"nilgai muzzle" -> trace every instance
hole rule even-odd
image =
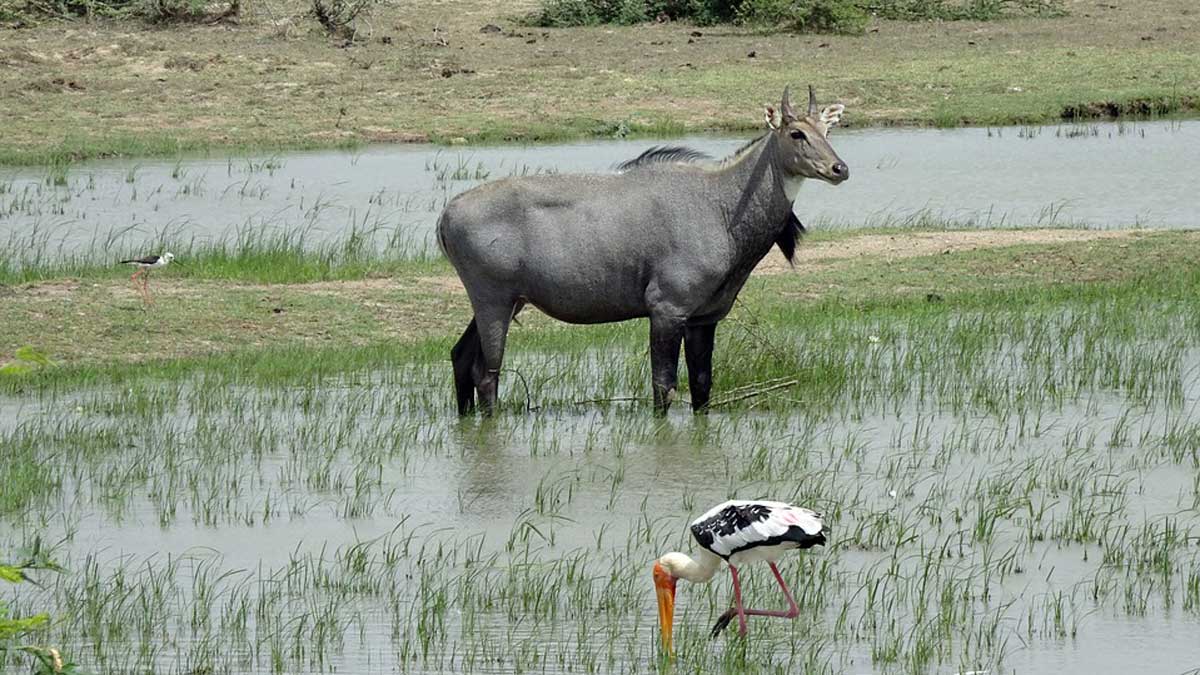
[[[485,414],[495,409],[507,334],[512,320],[527,302],[560,321],[582,324],[613,322],[649,316],[653,398],[656,412],[665,413],[675,393],[680,343],[684,344],[693,410],[704,410],[710,398],[712,356],[716,325],[727,313],[752,270],[776,243],[790,261],[802,226],[793,213],[793,203],[803,179],[816,178],[837,185],[848,178],[849,170],[828,143],[827,135],[844,111],[839,103],[819,110],[810,86],[807,114],[796,114],[785,90],[779,110],[766,109],[769,131],[722,161],[705,161],[703,154],[684,148],[653,148],[609,175],[548,175],[504,179],[479,186],[452,199],[436,226],[439,243],[464,284],[475,315],[451,353],[459,413],[464,415],[474,409],[476,392]]]

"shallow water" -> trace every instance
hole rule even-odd
[[[648,564],[665,550],[690,550],[686,524],[695,515],[730,496],[792,499],[826,511],[834,535],[829,547],[787,557],[782,567],[803,609],[798,622],[755,620],[745,656],[728,638],[709,643],[702,634],[730,596],[725,574],[706,587],[680,586],[678,611],[681,670],[802,672],[811,656],[813,672],[1183,672],[1200,665],[1200,582],[1199,432],[1200,352],[1195,345],[1167,354],[1181,394],[1145,393],[1140,404],[1120,386],[1087,387],[1077,399],[1038,398],[1019,385],[1044,379],[1031,355],[1046,347],[1042,335],[1037,346],[998,340],[977,357],[991,369],[951,359],[927,373],[926,390],[889,386],[911,372],[869,373],[884,399],[845,399],[693,417],[683,409],[658,422],[641,405],[575,406],[570,401],[613,393],[587,389],[599,364],[618,362],[616,391],[637,391],[643,374],[640,350],[569,354],[514,352],[511,368],[562,373],[552,381],[531,383],[537,414],[508,414],[490,423],[451,415],[445,365],[415,364],[401,372],[263,386],[215,381],[149,382],[0,401],[0,437],[17,446],[29,442],[60,489],[27,507],[24,523],[0,522],[3,551],[40,533],[71,571],[13,595],[19,608],[51,607],[72,617],[55,635],[81,661],[105,672],[187,672],[210,667],[212,672],[617,672],[654,670],[655,616]],[[1025,394],[1024,411],[998,414],[944,397],[927,400],[939,377],[979,392],[997,377]],[[1125,337],[1100,336],[1066,352],[1054,371],[1064,382],[1078,377],[1065,361],[1080,355],[1119,360],[1126,346],[1152,353],[1156,343],[1136,331]],[[746,570],[747,595],[757,605],[777,606],[779,599],[764,569]],[[844,350],[902,356],[924,342],[908,340],[846,345]],[[939,647],[947,652],[925,663],[916,655]],[[1008,369],[1007,360],[1029,361],[1029,369]]]
[[[656,143],[645,140],[613,140],[555,145],[445,148],[423,145],[372,146],[360,151],[302,152],[234,159],[122,160],[88,162],[72,166],[60,186],[45,169],[0,168],[0,241],[62,253],[85,251],[124,253],[157,241],[185,242],[235,238],[238,231],[304,236],[306,243],[343,239],[353,230],[367,233],[378,243],[414,253],[432,250],[431,227],[448,198],[485,180],[549,171],[580,172],[605,171]],[[811,180],[801,191],[796,210],[805,223],[815,227],[893,225],[933,218],[980,226],[1081,225],[1100,227],[1196,227],[1200,199],[1193,183],[1200,172],[1200,121],[1164,121],[983,129],[875,129],[835,131],[833,145],[852,170],[852,179],[836,188]],[[746,138],[692,137],[664,142],[691,145],[720,158],[734,151]]]

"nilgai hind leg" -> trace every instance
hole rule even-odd
[[[514,304],[503,306],[476,306],[474,319],[453,351],[456,390],[460,413],[464,414],[470,411],[473,405],[468,383],[474,386],[480,409],[485,416],[495,413],[498,397],[499,377],[502,366],[507,334],[514,312]]]
[[[692,408],[694,412],[705,412],[708,407],[712,383],[712,360],[715,338],[716,323],[705,325],[687,326],[684,335],[685,360],[687,364]]]
[[[483,376],[482,350],[476,320],[473,318],[451,351],[458,411],[460,415],[467,415],[475,409],[475,387]]]

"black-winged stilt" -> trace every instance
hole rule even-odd
[[[825,544],[827,529],[819,513],[783,502],[732,500],[718,505],[695,520],[690,527],[693,537],[702,549],[698,558],[675,552],[665,554],[654,563],[653,574],[658,600],[663,649],[671,653],[676,580],[681,579],[694,583],[707,583],[713,578],[723,560],[728,566],[732,577],[735,605],[718,619],[711,632],[714,638],[736,615],[741,635],[746,635],[746,615],[795,618],[800,611],[774,562],[785,552]],[[761,560],[767,561],[788,603],[788,610],[747,609],[743,607],[737,567],[743,564]]]
[[[175,259],[174,253],[167,252],[161,255],[152,255],[134,259],[121,260],[119,264],[129,264],[138,268],[130,278],[136,283],[140,275],[142,279],[141,288],[145,302],[149,304],[154,304],[148,289],[149,274],[151,270],[164,267]]]

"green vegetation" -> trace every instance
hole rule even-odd
[[[84,18],[131,19],[155,23],[186,21],[209,20],[236,16],[239,8],[239,0],[232,0],[216,13],[212,13],[213,4],[199,0],[1,0],[0,5],[0,22],[12,24],[19,27],[31,25],[45,19]]]
[[[14,616],[4,600],[0,598],[0,664],[20,662],[22,655],[33,660],[32,675],[72,674],[78,672],[74,663],[64,661],[60,652],[56,648],[29,644],[24,641],[37,634],[43,633],[49,628],[50,618],[45,612],[29,616]],[[64,572],[62,568],[50,559],[47,551],[42,547],[40,539],[35,539],[30,549],[19,564],[0,562],[0,584],[36,583],[29,575],[38,571]],[[7,458],[0,459],[0,477],[4,478],[5,487],[10,489],[21,482]],[[12,375],[0,370],[0,382]],[[0,496],[0,510],[5,510],[6,500]]]
[[[36,523],[70,573],[17,595],[13,607],[46,607],[58,618],[45,632],[96,673],[419,671],[831,673],[870,669],[899,673],[1025,670],[1065,654],[1117,663],[1131,654],[1120,638],[1133,633],[1175,662],[1195,662],[1198,646],[1161,627],[1187,629],[1200,615],[1200,430],[1193,415],[1200,330],[1200,237],[1191,232],[1134,233],[996,247],[894,258],[857,254],[868,233],[842,232],[805,241],[844,253],[811,259],[793,273],[756,275],[718,335],[714,412],[699,418],[680,408],[661,421],[648,415],[645,325],[563,326],[527,311],[511,337],[501,414],[492,420],[454,418],[446,353],[468,314],[460,291],[444,286],[445,264],[420,262],[377,289],[362,281],[268,287],[195,277],[166,281],[157,305],[144,313],[120,280],[98,275],[58,296],[59,281],[8,288],[0,310],[0,344],[22,343],[35,312],[58,364],[0,387],[0,439],[8,462],[0,477],[0,530],[14,548],[36,535],[12,523]],[[797,592],[798,621],[752,620],[750,639],[708,640],[707,626],[730,602],[725,575],[706,587],[680,585],[676,664],[664,666],[655,647],[649,562],[668,550],[690,550],[686,522],[713,503],[732,496],[785,498],[823,510],[832,528],[830,547],[788,557],[780,568]],[[767,570],[748,565],[741,577],[750,602],[771,607],[777,595]],[[190,342],[227,323],[229,342]],[[149,344],[131,363],[121,344]],[[275,320],[295,321],[277,334],[262,329]]]
[[[53,362],[43,354],[30,346],[25,346],[16,349],[11,362],[4,364],[0,364],[0,377],[14,377],[29,374],[40,368],[54,366]]]
[[[58,649],[24,643],[28,638],[46,629],[51,618],[45,612],[27,616],[14,616],[4,599],[0,597],[0,665],[18,660],[18,655],[22,654],[34,660],[33,675],[48,675],[77,672],[73,663],[64,663]],[[33,581],[28,574],[41,570],[61,572],[62,568],[52,561],[42,546],[40,539],[35,539],[31,548],[20,563],[0,562],[0,582],[7,584],[19,584]],[[53,365],[46,357],[30,347],[17,349],[12,363],[0,365],[0,383],[10,382],[39,368]],[[26,482],[19,474],[28,467],[21,466],[18,458],[0,457],[0,474],[7,489]],[[12,504],[0,495],[0,511],[7,512]]]
[[[312,12],[314,17],[331,36],[338,37],[348,40],[353,40],[359,37],[358,32],[361,24],[366,22],[379,0],[312,0]]]
[[[966,20],[987,21],[1024,14],[1039,16],[1062,16],[1065,11],[1061,0],[967,0],[961,3],[944,0],[543,0],[541,10],[529,19],[533,25],[560,27],[606,24],[636,24],[649,21],[684,20],[703,25],[734,22],[745,25],[775,26],[794,30],[854,34],[863,34],[870,15],[899,20]]]
[[[871,14],[889,19],[910,20],[958,20],[989,21],[1021,15],[1056,17],[1067,13],[1062,0],[859,0],[857,4]]]
[[[868,14],[861,6],[852,0],[746,0],[738,7],[736,17],[739,22],[746,24],[761,24],[795,30],[827,33],[862,34],[868,25]]]
[[[402,238],[388,239],[380,249],[371,233],[354,232],[335,242],[309,243],[303,231],[273,231],[257,229],[242,231],[228,240],[198,242],[167,237],[147,243],[153,250],[172,251],[180,259],[170,273],[171,278],[213,279],[263,283],[298,283],[378,277],[419,270],[427,263],[432,264],[433,254],[424,247]],[[119,278],[125,270],[112,264],[115,260],[132,255],[132,251],[81,251],[74,254],[53,254],[26,238],[0,245],[0,284],[17,284],[71,277],[82,279]]]

